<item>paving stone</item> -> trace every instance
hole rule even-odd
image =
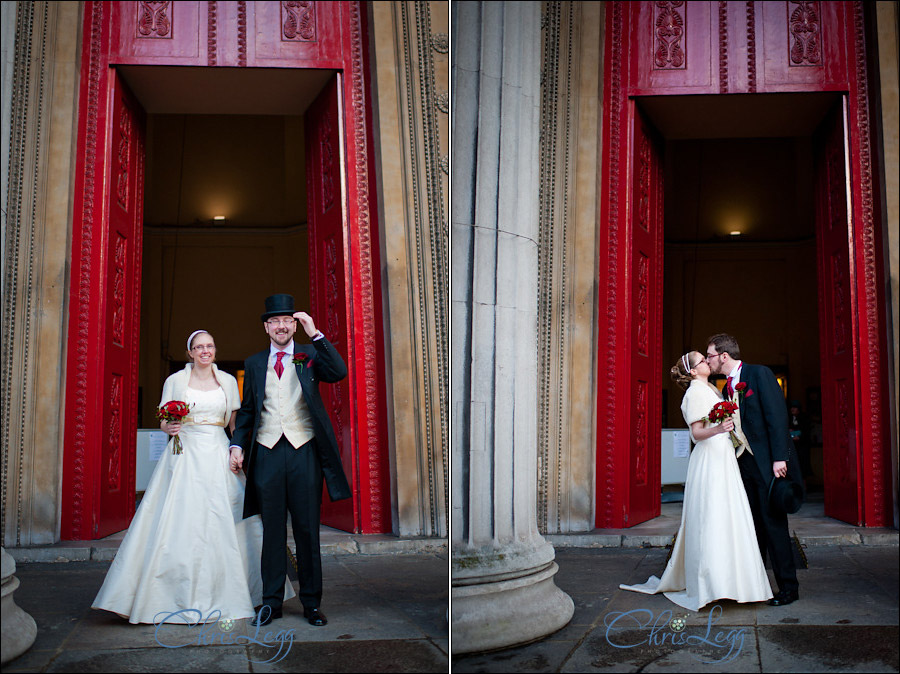
[[[534,644],[491,653],[456,656],[452,657],[451,670],[454,674],[488,672],[557,672],[578,643],[577,641],[556,641],[551,638]]]
[[[45,671],[45,668],[58,653],[57,649],[40,649],[33,647],[15,659],[3,666],[2,670],[4,674],[18,672],[38,672]]]
[[[330,622],[322,628],[311,626],[302,615],[302,606],[295,598],[284,604],[284,616],[259,632],[245,620],[236,621],[228,630],[217,624],[202,626],[165,625],[158,631],[155,625],[133,625],[115,614],[89,609],[109,567],[109,562],[23,563],[16,571],[21,583],[15,600],[38,621],[38,636],[33,648],[3,668],[4,672],[44,671],[250,671],[248,636],[263,642],[267,631],[276,647],[278,633],[296,649],[302,645],[309,664],[292,660],[288,671],[406,671],[447,671],[449,644],[447,622],[449,574],[446,554],[355,556],[352,564],[344,564],[341,556],[323,556],[324,595],[323,608]],[[269,671],[274,665],[252,664],[252,671]],[[261,657],[265,646],[254,646]],[[366,663],[366,653],[376,659]],[[408,656],[409,664],[397,663]]]
[[[760,627],[758,631],[761,671],[769,672],[898,672],[898,626],[812,626],[798,625],[782,627]]]
[[[628,616],[610,620],[609,624],[597,627],[569,657],[561,671],[566,672],[700,671],[733,672],[757,672],[759,659],[756,650],[754,628],[717,623],[710,625],[690,625],[677,632],[670,624],[647,615],[639,615],[633,622]]]
[[[203,647],[172,649],[165,648],[147,649],[126,649],[83,651],[65,651],[52,661],[45,672],[192,672],[200,671],[243,672],[253,672],[245,648],[212,649]]]
[[[290,648],[277,655],[253,644],[248,648],[249,656],[253,661],[253,672],[448,672],[448,657],[434,644],[425,639],[417,640],[339,641],[294,643]],[[263,664],[264,660],[272,660]]]

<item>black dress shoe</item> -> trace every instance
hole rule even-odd
[[[797,590],[785,590],[779,592],[772,598],[767,601],[768,605],[773,606],[781,606],[789,604],[799,599],[799,594]]]
[[[268,605],[262,605],[256,615],[251,621],[251,625],[255,627],[265,626],[272,622],[273,620],[282,618],[282,608],[273,609]]]
[[[308,619],[309,624],[316,626],[323,626],[327,624],[327,617],[317,608],[304,608],[304,617]]]

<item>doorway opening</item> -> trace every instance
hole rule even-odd
[[[705,353],[707,337],[721,331],[737,336],[743,360],[772,368],[783,389],[786,407],[798,407],[795,445],[811,499],[822,500],[824,489],[824,436],[822,422],[822,372],[820,334],[826,327],[820,312],[820,277],[817,252],[815,135],[825,117],[841,98],[835,93],[641,98],[638,106],[664,138],[664,266],[662,330],[662,351],[664,372],[688,349]],[[667,376],[663,378],[662,429],[685,429],[679,406],[683,393]],[[663,478],[663,500],[677,500],[678,476],[687,469],[687,459],[666,463],[673,448],[664,441]],[[721,390],[725,377],[711,379]]]
[[[165,378],[187,363],[186,336],[198,328],[208,330],[217,341],[217,366],[236,376],[241,388],[244,359],[268,345],[259,320],[265,296],[280,292],[293,294],[296,308],[312,312],[312,273],[309,250],[306,111],[334,76],[334,70],[252,70],[140,66],[126,66],[118,69],[146,113],[146,128],[141,275],[141,339],[138,382],[138,429],[136,465],[136,492],[140,495],[154,467],[156,454],[147,431],[158,430],[155,414]],[[294,338],[299,342],[308,341],[302,331]],[[323,521],[329,524],[327,504],[323,511]],[[317,322],[326,330],[324,316]]]

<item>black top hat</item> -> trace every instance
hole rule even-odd
[[[263,322],[272,317],[285,315],[292,316],[295,312],[293,295],[288,294],[275,294],[265,298],[265,307],[266,311],[260,316]]]
[[[789,478],[773,478],[770,484],[768,495],[768,501],[770,509],[790,514],[794,514],[800,509],[803,499],[803,487]]]

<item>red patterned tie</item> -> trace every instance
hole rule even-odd
[[[729,399],[733,398],[734,390],[732,384],[732,376],[728,376],[726,382],[726,392]]]
[[[274,369],[279,379],[280,379],[282,375],[284,370],[284,366],[282,362],[282,358],[288,354],[280,351],[276,353],[277,358]]]

